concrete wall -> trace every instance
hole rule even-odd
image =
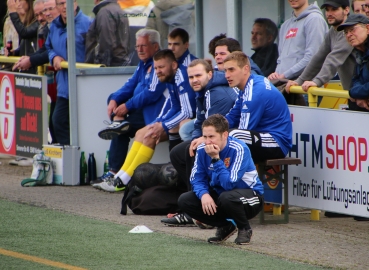
[[[109,120],[107,114],[107,97],[122,86],[131,75],[131,74],[105,75],[95,75],[77,76],[78,120],[78,138],[81,151],[85,151],[86,159],[88,158],[88,153],[94,153],[97,166],[97,176],[101,175],[103,171],[103,167],[107,149],[109,151],[110,141],[100,139],[97,134],[100,130],[106,126],[103,122],[105,120]],[[159,143],[151,163],[162,163],[169,162],[169,157],[168,142]]]

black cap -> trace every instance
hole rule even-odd
[[[346,8],[344,7],[349,7],[350,5],[349,0],[327,0],[320,8],[322,9],[326,7],[327,6],[331,6],[336,8],[341,7]]]
[[[369,24],[369,20],[365,15],[359,14],[353,14],[349,15],[344,23],[337,27],[337,31],[341,31],[342,30],[346,27],[348,26],[352,26],[360,23],[365,24]]]

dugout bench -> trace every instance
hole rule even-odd
[[[282,219],[265,220],[264,211],[264,205],[262,209],[259,214],[260,224],[272,224],[289,223],[288,196],[288,165],[297,165],[301,164],[301,159],[297,158],[286,157],[282,159],[271,159],[261,162],[257,164],[257,169],[259,177],[263,184],[270,180],[274,179],[279,181],[283,183],[284,187],[284,218]],[[275,170],[279,167],[279,171]]]

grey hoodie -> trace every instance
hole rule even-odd
[[[283,23],[280,30],[279,41],[279,57],[277,61],[276,73],[283,74],[288,79],[295,79],[301,74],[313,56],[318,50],[324,39],[325,34],[328,32],[328,27],[323,17],[321,10],[313,4],[309,5],[297,18],[292,12],[292,17]]]

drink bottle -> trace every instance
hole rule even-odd
[[[108,172],[109,170],[109,151],[107,151],[105,160],[103,169],[104,173]]]
[[[94,157],[94,153],[90,153],[89,155],[88,164],[88,183],[87,183],[88,185],[90,181],[92,181],[96,180],[97,176],[96,167],[96,161]]]
[[[87,173],[87,165],[85,157],[85,152],[83,151],[81,152],[80,165],[80,185],[86,185]]]

